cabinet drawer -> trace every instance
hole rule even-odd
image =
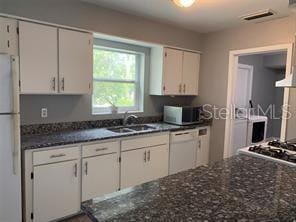
[[[79,157],[79,147],[68,147],[70,148],[57,149],[42,151],[38,151],[33,153],[33,165],[38,165],[51,163],[63,161],[78,159]]]
[[[121,144],[122,151],[132,150],[133,149],[149,147],[154,146],[165,144],[169,143],[169,135],[167,134],[161,134],[163,135],[152,136],[140,138],[138,138],[127,140],[122,141],[122,146]]]
[[[82,157],[87,157],[99,155],[111,153],[119,152],[119,142],[108,142],[106,143],[101,143],[88,145],[84,145],[82,151]]]

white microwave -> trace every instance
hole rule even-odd
[[[202,107],[184,106],[164,106],[164,122],[177,125],[191,125],[196,124],[201,122],[201,117]]]

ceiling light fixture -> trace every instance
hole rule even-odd
[[[195,2],[197,0],[172,0],[177,6],[182,7],[187,7],[185,8],[192,6]]]

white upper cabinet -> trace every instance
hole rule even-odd
[[[19,21],[19,36],[20,58],[20,70],[21,92],[23,94],[53,94],[58,92],[57,86],[58,76],[58,62],[57,58],[58,54],[57,45],[58,44],[57,37],[57,28],[48,26],[46,26],[27,22]]]
[[[193,52],[186,51],[182,50],[169,48],[156,47],[151,49],[151,64],[150,87],[150,95],[198,95],[198,84],[199,74],[200,58],[200,54]]]
[[[176,50],[167,48],[166,50],[165,48],[164,65],[164,81],[163,88],[164,94],[169,95],[177,95],[181,93],[182,85],[181,86],[182,80],[182,64],[183,52],[179,50]]]
[[[92,51],[93,45],[92,40],[93,38],[91,34],[68,30],[63,29],[59,29],[59,66],[60,88],[60,92],[64,94],[91,94],[92,69],[93,70],[92,66],[93,60],[92,55]]]
[[[18,55],[18,47],[17,28],[17,21],[13,19],[4,18],[0,17],[0,53],[3,54],[1,53],[12,55]]]
[[[21,90],[21,94],[90,94],[92,86],[92,34],[83,32],[66,30],[55,27],[27,22],[20,21],[19,24],[20,72]]]
[[[183,82],[182,90],[183,94],[188,95],[198,95],[198,88],[200,59],[200,55],[196,53],[188,52],[184,52],[183,57],[183,73],[182,84]]]

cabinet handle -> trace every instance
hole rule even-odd
[[[199,149],[201,149],[201,140],[199,140]]]
[[[74,174],[76,178],[78,175],[78,167],[77,162],[74,166]]]
[[[183,92],[182,91],[182,84],[179,84],[179,93]]]
[[[54,92],[56,89],[56,77],[53,77],[52,82],[52,88]]]
[[[149,163],[150,160],[150,151],[149,149],[147,159]]]
[[[58,154],[54,155],[51,155],[50,158],[58,158],[66,156],[66,154]]]
[[[85,175],[88,175],[88,162],[85,162]]]
[[[183,93],[187,92],[186,91],[186,84],[184,84],[183,87]]]
[[[98,148],[94,151],[98,152],[108,150],[108,148],[104,147],[106,148]]]
[[[147,160],[147,154],[145,150],[144,155],[144,162],[148,161]]]
[[[65,78],[63,77],[61,81],[61,90],[64,91],[65,89]]]

